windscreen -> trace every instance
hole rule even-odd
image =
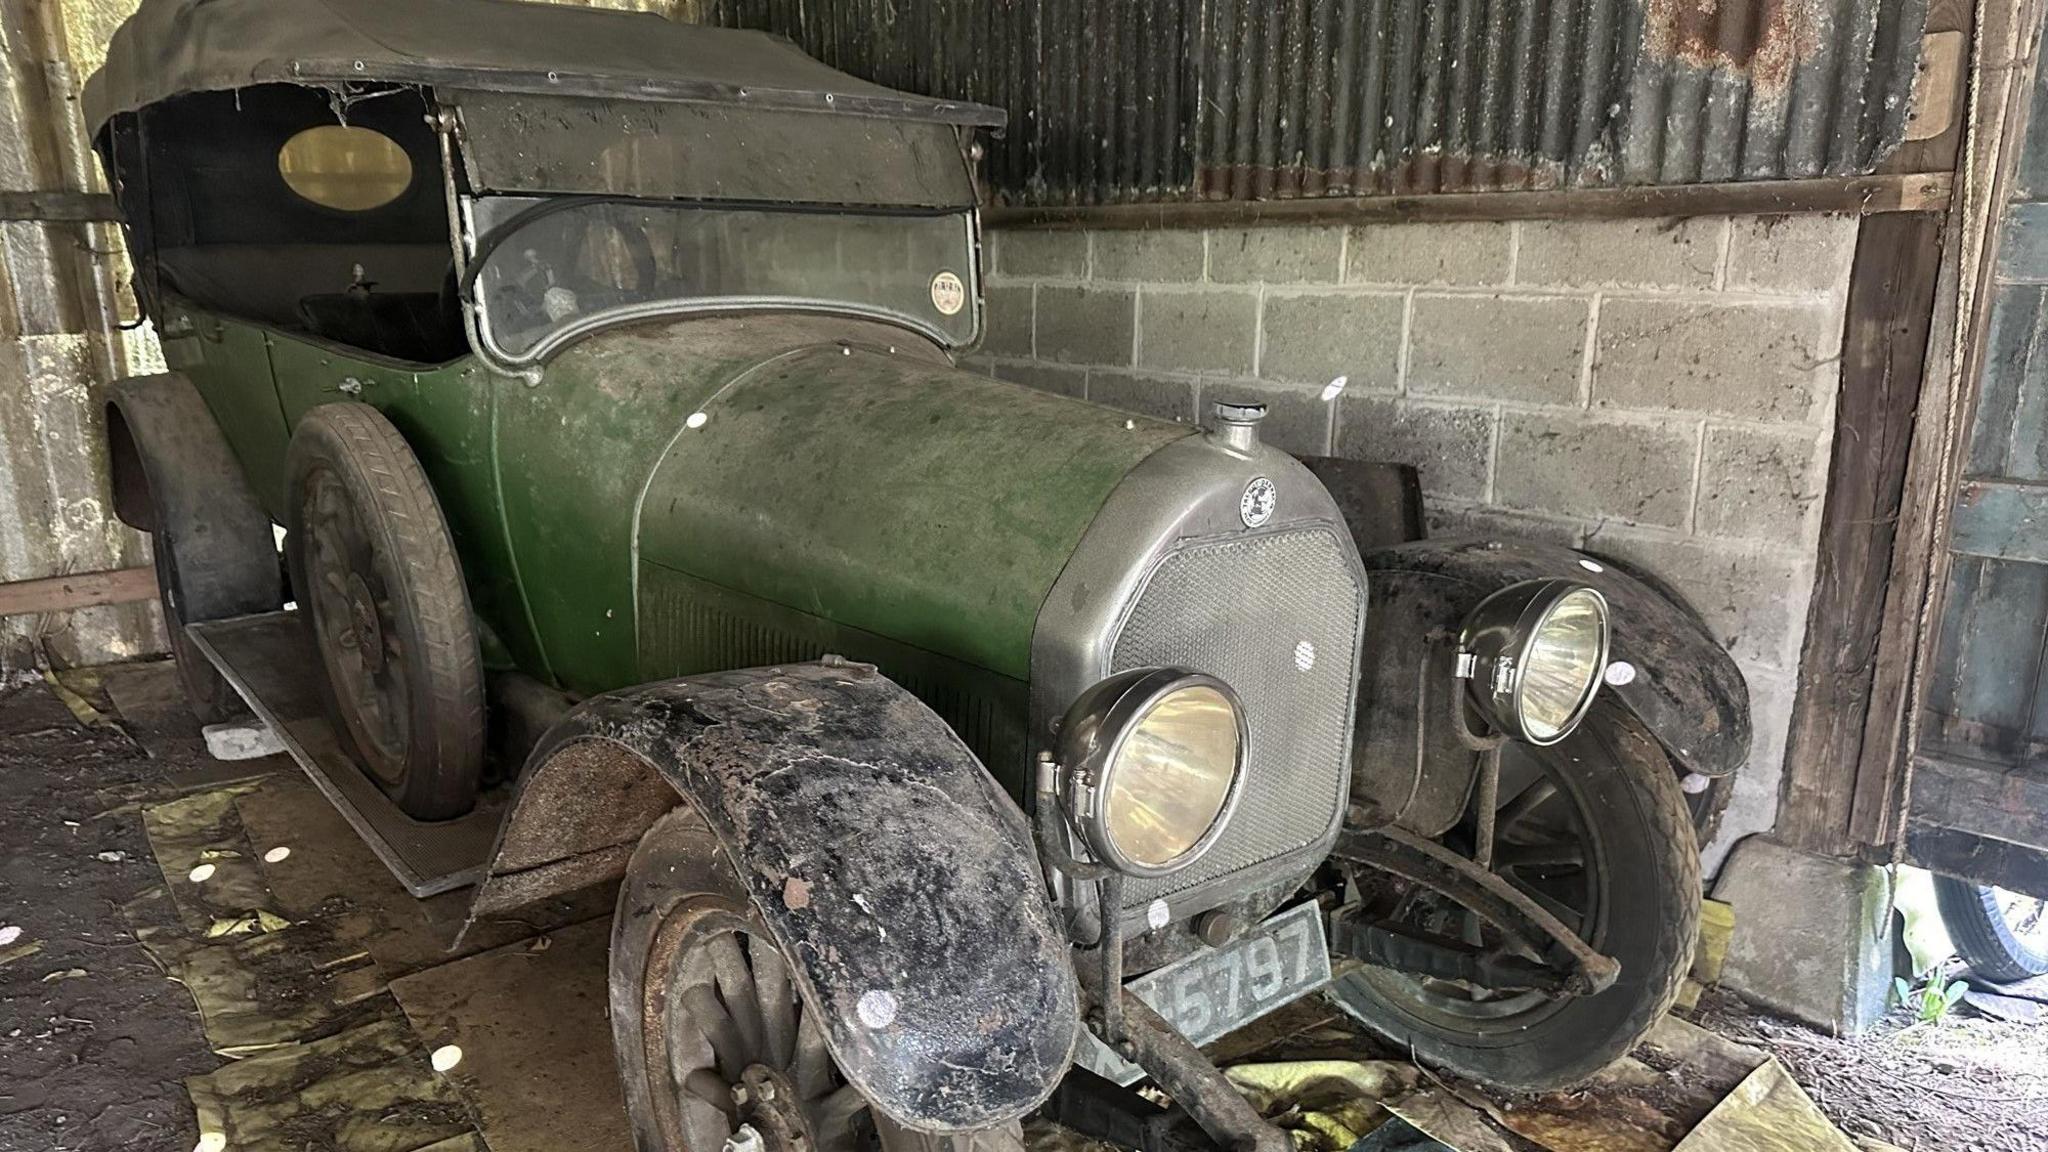
[[[641,201],[494,197],[476,201],[474,213],[480,241],[474,291],[482,306],[482,334],[492,351],[513,363],[538,359],[567,338],[603,325],[647,316],[701,310],[788,308],[845,312],[901,322],[952,348],[973,342],[977,321],[971,217],[967,212],[891,212],[783,207],[765,208]]]

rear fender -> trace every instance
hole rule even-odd
[[[1604,594],[1612,612],[1611,660],[1631,665],[1634,679],[1599,689],[1642,723],[1682,769],[1715,778],[1733,773],[1748,759],[1751,741],[1748,692],[1739,668],[1696,615],[1672,593],[1607,562],[1567,548],[1531,542],[1469,541],[1420,541],[1376,550],[1363,556],[1372,590],[1354,769],[1354,798],[1374,806],[1388,818],[1423,835],[1440,835],[1461,815],[1473,776],[1446,766],[1477,763],[1448,724],[1449,667],[1424,669],[1418,664],[1432,652],[1448,657],[1427,639],[1433,633],[1455,629],[1482,599],[1509,584],[1558,576],[1587,584]],[[1426,685],[1427,722],[1418,724],[1419,683]]]
[[[1067,1067],[1079,1029],[1078,995],[1064,934],[1057,930],[1023,814],[948,727],[909,693],[865,665],[830,663],[720,673],[631,688],[586,700],[550,730],[533,753],[471,913],[471,920],[621,875],[640,835],[681,799],[706,821],[792,967],[801,996],[825,1026],[827,1043],[849,1081],[886,1113],[908,1126],[930,1130],[978,1128],[1023,1116],[1050,1094]]]
[[[165,374],[119,379],[106,388],[106,433],[114,511],[125,524],[171,542],[182,577],[181,613],[187,621],[205,621],[276,609],[282,601],[282,580],[269,517],[252,492],[227,442],[195,386],[183,374]]]

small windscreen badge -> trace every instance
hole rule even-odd
[[[961,311],[966,301],[966,293],[964,284],[958,275],[950,271],[941,271],[932,280],[930,290],[931,299],[934,306],[942,315],[953,316]]]
[[[1240,513],[1243,523],[1250,528],[1258,528],[1269,522],[1273,516],[1277,505],[1277,492],[1275,484],[1268,478],[1262,476],[1252,479],[1244,489],[1240,501]]]

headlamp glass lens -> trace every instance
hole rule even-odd
[[[1193,685],[1166,694],[1135,722],[1108,765],[1104,828],[1115,848],[1132,862],[1151,869],[1168,865],[1202,842],[1227,803],[1240,758],[1238,717],[1227,695],[1208,685]]]
[[[1582,588],[1563,596],[1539,625],[1527,652],[1517,705],[1523,727],[1537,742],[1555,739],[1573,722],[1588,694],[1595,689],[1607,623],[1603,602],[1596,592]]]

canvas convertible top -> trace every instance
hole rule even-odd
[[[105,64],[88,83],[83,96],[88,123],[96,134],[113,116],[179,95],[279,82],[333,85],[354,82],[397,82],[495,91],[670,102],[702,102],[1000,128],[1006,114],[990,106],[921,97],[862,81],[814,60],[788,41],[764,33],[677,23],[656,14],[607,11],[517,0],[145,0],[111,39]]]

